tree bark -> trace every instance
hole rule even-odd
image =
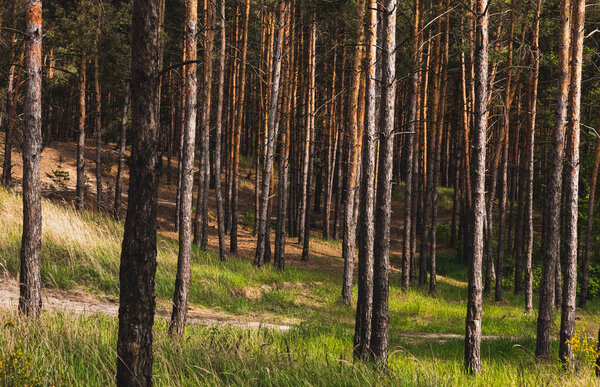
[[[97,195],[96,202],[97,211],[101,212],[102,208],[103,191],[102,188],[102,174],[101,157],[102,153],[101,146],[102,137],[101,116],[102,105],[101,90],[98,58],[97,55],[94,59],[94,83],[96,112],[95,113],[95,124],[96,146],[96,158],[95,162],[96,184],[96,191]]]
[[[124,100],[123,106],[119,147],[119,154],[118,167],[115,185],[115,199],[113,211],[113,215],[115,219],[120,219],[120,214],[122,194],[122,177],[125,166],[126,160],[125,149],[126,151],[127,124],[130,99],[129,95],[127,94]]]
[[[358,22],[357,24],[358,34],[354,60],[353,72],[351,81],[348,112],[349,114],[348,126],[349,148],[348,168],[346,190],[344,207],[343,230],[342,255],[344,262],[344,270],[342,292],[342,299],[345,305],[350,305],[352,296],[354,266],[354,262],[356,253],[356,226],[354,223],[354,203],[358,180],[358,167],[359,139],[358,135],[360,122],[358,118],[358,110],[362,71],[361,68],[365,50],[364,47],[365,36],[363,22],[365,15],[365,4],[364,0],[357,0],[357,5]]]
[[[158,79],[155,75],[158,71],[158,29],[159,21],[158,12],[159,0],[134,0],[132,20],[131,78],[132,122],[132,150],[130,166],[130,178],[127,213],[124,231],[120,265],[120,291],[119,328],[117,346],[117,386],[141,385],[146,386],[152,385],[152,365],[153,359],[152,348],[155,301],[154,295],[156,264],[156,227],[158,179],[158,129],[155,112],[158,107]]]
[[[196,63],[191,63],[186,65],[184,69],[185,79],[185,115],[183,131],[183,145],[181,159],[181,176],[179,242],[179,248],[172,313],[169,328],[169,334],[183,336],[187,313],[191,271],[192,218],[191,220],[192,207],[196,121],[197,84]],[[187,0],[186,5],[184,40],[188,61],[196,61],[197,53],[196,41],[197,27],[197,0]]]
[[[80,59],[79,80],[79,122],[78,131],[79,129],[77,152],[77,171],[76,194],[76,208],[79,210],[83,209],[85,197],[85,142],[86,98],[86,64],[87,60],[85,51],[83,52]]]
[[[271,178],[273,167],[274,151],[278,125],[277,120],[277,111],[279,96],[281,73],[282,49],[285,31],[285,22],[289,9],[287,1],[283,0],[280,4],[279,21],[279,28],[277,36],[273,65],[271,88],[271,95],[269,107],[268,130],[265,140],[266,152],[262,174],[262,182],[257,235],[257,246],[254,261],[254,266],[261,267],[263,263],[265,252],[265,241],[269,226],[267,216],[269,201]]]
[[[394,151],[394,138],[396,82],[396,0],[385,0],[383,5],[382,30],[383,49],[382,58],[381,122],[379,133],[379,162],[377,182],[377,202],[375,216],[374,250],[373,255],[374,259],[372,332],[370,342],[370,348],[372,355],[380,364],[387,365],[388,355],[389,315],[389,263],[390,233]]]
[[[567,154],[566,188],[567,192],[566,198],[565,257],[565,263],[560,334],[559,358],[564,362],[572,363],[574,356],[571,345],[566,342],[572,339],[575,332],[575,319],[577,280],[578,230],[579,171],[580,159],[579,153],[580,137],[580,108],[584,34],[586,0],[576,0],[573,5],[572,18],[572,29],[571,74],[570,87],[571,91],[570,100],[570,139]]]
[[[465,367],[468,373],[477,374],[481,372],[480,346],[481,342],[482,292],[483,229],[485,212],[485,176],[486,154],[487,108],[488,66],[488,0],[476,0],[475,9],[475,27],[476,39],[474,43],[475,63],[474,126],[474,135],[472,168],[473,174],[473,193],[469,233],[469,239],[472,246],[469,252],[468,285],[468,293],[465,344]]]
[[[367,359],[370,353],[373,293],[374,215],[375,173],[375,166],[377,142],[376,133],[376,115],[375,86],[377,30],[377,0],[369,0],[367,4],[367,13],[368,19],[367,26],[368,39],[366,49],[366,67],[365,102],[366,110],[365,127],[363,141],[363,147],[361,175],[361,196],[360,205],[359,264],[358,299],[356,315],[354,341],[354,355],[360,359]]]
[[[554,298],[554,276],[555,266],[560,258],[560,217],[564,143],[564,130],[567,119],[567,109],[569,90],[569,69],[571,33],[570,22],[571,0],[561,0],[560,15],[561,21],[559,47],[559,80],[557,94],[557,103],[555,123],[553,130],[550,179],[547,186],[546,211],[548,222],[543,245],[543,261],[537,327],[536,356],[543,359],[548,359],[550,355],[550,331],[552,319]],[[529,165],[528,210],[528,219],[531,219],[531,207],[533,175],[533,165]],[[530,302],[531,277],[529,274],[526,293],[526,309],[532,313]],[[538,0],[535,22],[539,27],[540,0]],[[528,260],[527,264],[530,268],[530,256],[528,250]],[[532,231],[531,220],[527,220],[530,224],[530,234]],[[532,108],[536,105],[532,96]],[[531,153],[529,163],[533,162],[533,157]],[[529,239],[532,244],[531,233]]]
[[[42,232],[42,218],[40,176],[42,109],[42,0],[28,0],[26,16],[26,56],[25,61],[26,81],[24,123],[23,130],[24,139],[22,156],[23,160],[23,225],[20,255],[19,287],[20,291],[19,302],[19,313],[38,319],[42,307],[40,261],[41,240]]]

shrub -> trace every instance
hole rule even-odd
[[[0,354],[0,385],[5,386],[29,386],[31,387],[46,386],[50,384],[40,380],[32,375],[31,356],[23,354],[22,342],[20,340],[17,346],[12,350],[7,352],[1,351]],[[10,321],[5,323],[5,327],[10,326],[11,322]]]
[[[243,220],[243,227],[247,228],[248,229],[254,229],[256,224],[256,219],[255,215],[253,211],[247,211],[244,213]]]

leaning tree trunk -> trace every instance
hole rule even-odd
[[[566,193],[565,256],[565,263],[561,319],[559,357],[561,361],[572,363],[574,356],[571,345],[567,341],[571,340],[575,332],[575,311],[576,307],[577,275],[578,234],[577,225],[578,221],[579,177],[579,168],[580,158],[579,154],[580,136],[580,106],[583,51],[586,0],[576,0],[573,5],[572,18],[572,40],[571,75],[570,86],[571,92],[570,105],[570,120],[571,124],[570,131],[569,149],[567,150]]]
[[[381,120],[379,135],[379,162],[377,182],[377,203],[375,217],[374,250],[373,301],[372,330],[370,342],[370,347],[372,355],[380,364],[387,365],[388,355],[389,320],[389,263],[390,234],[394,147],[394,132],[396,81],[395,73],[396,67],[396,0],[385,0],[383,7],[383,33],[381,37],[383,41],[382,63]]]
[[[366,73],[365,98],[366,114],[362,153],[360,216],[358,297],[356,313],[354,341],[354,355],[360,359],[367,359],[370,353],[373,292],[374,212],[375,168],[377,138],[376,137],[376,107],[375,94],[377,26],[377,0],[369,0],[367,7],[368,25],[367,23],[368,40],[366,48]]]
[[[275,143],[277,136],[277,109],[278,105],[281,73],[282,49],[285,30],[285,24],[286,16],[289,10],[288,4],[285,0],[280,3],[279,23],[279,29],[277,37],[274,56],[271,88],[269,108],[268,127],[268,131],[265,138],[266,152],[262,174],[262,182],[258,224],[257,245],[254,261],[254,265],[258,267],[262,266],[265,254],[267,232],[269,232],[269,220],[267,218],[274,153]]]
[[[476,38],[475,43],[475,59],[474,129],[472,154],[473,192],[469,232],[469,240],[471,244],[468,274],[468,293],[465,342],[465,367],[468,373],[481,373],[480,346],[481,342],[482,294],[483,229],[485,212],[485,177],[486,155],[487,103],[488,71],[488,0],[476,0],[475,11],[476,22],[475,20]]]
[[[132,149],[130,165],[130,179],[127,211],[120,262],[120,290],[119,327],[117,346],[117,385],[121,387],[135,385],[152,386],[152,349],[155,302],[154,296],[156,265],[156,223],[158,196],[158,127],[155,116],[158,105],[158,79],[155,75],[158,71],[159,20],[158,13],[159,0],[134,0],[132,20],[131,75],[132,125]]]
[[[358,138],[359,127],[358,112],[361,78],[362,72],[360,69],[364,55],[364,32],[363,23],[365,12],[365,5],[364,0],[357,0],[358,24],[358,35],[354,61],[354,70],[351,82],[348,113],[349,113],[348,131],[349,143],[349,150],[348,171],[344,206],[342,255],[344,262],[344,270],[342,292],[342,299],[345,305],[351,304],[353,282],[354,264],[356,249],[356,228],[354,222],[354,205],[357,186],[359,141],[362,140]]]
[[[122,194],[122,177],[125,166],[126,158],[125,152],[126,148],[127,125],[129,102],[130,104],[130,96],[127,94],[124,100],[121,124],[121,130],[119,146],[119,156],[117,174],[115,184],[115,198],[113,212],[114,219],[120,219],[120,214]]]
[[[76,196],[76,208],[80,210],[84,207],[85,193],[85,142],[86,98],[86,53],[83,52],[80,59],[79,80],[79,124],[78,129],[79,131],[77,149],[77,169]]]
[[[42,112],[42,0],[27,0],[26,27],[26,59],[25,64],[26,76],[25,104],[23,134],[23,178],[22,182],[23,194],[23,227],[20,254],[19,291],[19,313],[38,319],[42,307],[41,286],[40,259],[42,224],[41,191],[40,186],[40,171]]]
[[[214,167],[215,179],[215,189],[217,213],[218,238],[219,242],[219,255],[221,261],[226,261],[227,257],[225,251],[225,231],[223,213],[222,183],[221,176],[222,166],[221,147],[223,107],[224,97],[224,85],[226,49],[226,28],[225,5],[225,0],[221,0],[220,7],[220,29],[221,33],[219,63],[218,94],[215,130],[215,163]]]
[[[543,247],[543,261],[537,327],[536,356],[543,359],[548,359],[550,355],[550,331],[552,319],[554,298],[554,276],[555,266],[560,257],[560,217],[564,143],[564,129],[566,124],[569,89],[569,59],[571,35],[570,18],[571,0],[562,0],[560,9],[561,23],[561,29],[559,45],[559,82],[558,86],[556,116],[553,131],[550,176],[547,188],[546,215],[548,220]],[[540,0],[538,0],[535,22],[539,27]],[[532,293],[529,289],[530,285],[528,280],[526,294],[526,302],[530,302],[531,298],[528,293]],[[530,184],[532,184],[533,176],[533,166],[530,166],[529,177]],[[529,186],[528,193],[531,199],[533,188]],[[525,304],[528,311],[532,312],[532,306]],[[532,107],[536,106],[535,101],[532,97]],[[530,164],[534,156],[530,155]],[[528,199],[528,211],[530,211],[530,205]],[[529,239],[533,239],[530,234]]]
[[[173,301],[173,307],[169,329],[170,334],[174,335],[183,336],[187,313],[191,271],[192,218],[191,220],[193,191],[194,157],[196,125],[197,77],[195,63],[197,55],[196,39],[197,29],[197,0],[187,0],[186,7],[184,39],[188,61],[194,61],[185,66],[184,70],[185,78],[185,115],[183,131],[183,145],[181,159],[181,185],[180,200],[179,249]]]

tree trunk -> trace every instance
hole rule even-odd
[[[127,94],[124,101],[123,108],[121,126],[121,131],[119,147],[119,154],[118,167],[115,185],[115,199],[113,211],[113,215],[115,219],[120,219],[120,215],[122,191],[122,178],[124,167],[125,169],[126,157],[125,153],[126,147],[127,128],[128,112],[130,98],[128,94]]]
[[[564,130],[567,119],[567,110],[569,90],[569,67],[571,34],[570,19],[571,0],[562,0],[560,10],[561,24],[559,46],[559,81],[557,93],[557,103],[555,123],[553,130],[550,178],[547,188],[546,211],[548,222],[543,245],[543,259],[542,275],[540,285],[539,311],[537,325],[536,357],[544,359],[548,359],[550,355],[550,331],[552,319],[554,298],[554,276],[555,266],[560,258],[560,217],[564,143]],[[533,165],[529,165],[528,212],[530,234],[532,232],[531,221],[531,209],[533,174]],[[527,273],[526,308],[531,314],[531,274]],[[540,1],[538,0],[536,15],[534,19],[535,27],[539,27]],[[535,85],[531,105],[535,109],[535,96],[537,85]],[[532,145],[531,144],[529,164],[533,163]],[[530,255],[528,250],[528,273],[531,266]],[[537,38],[537,32],[534,27],[534,36]],[[538,52],[534,50],[534,55],[540,56]],[[529,234],[530,245],[533,236]],[[538,81],[536,76],[534,83]]]
[[[350,90],[348,113],[349,113],[348,127],[349,149],[347,181],[344,207],[342,253],[344,264],[344,270],[342,292],[343,303],[350,306],[352,295],[354,263],[356,252],[356,228],[354,222],[354,204],[357,187],[359,141],[361,141],[358,136],[359,130],[359,125],[362,125],[358,118],[358,110],[361,80],[362,73],[361,68],[364,55],[364,46],[365,36],[363,22],[365,14],[365,4],[364,0],[357,0],[357,5],[358,21],[357,26],[358,32],[355,53],[353,71]]]
[[[42,227],[42,217],[40,177],[42,110],[42,0],[28,0],[26,18],[26,56],[25,60],[26,78],[25,103],[23,134],[23,178],[22,182],[23,192],[23,225],[20,255],[19,287],[20,291],[19,302],[19,313],[38,319],[42,308],[40,258]]]
[[[574,356],[571,345],[566,342],[572,339],[575,332],[575,319],[577,280],[578,234],[577,226],[578,224],[579,172],[580,158],[579,154],[580,136],[580,109],[584,32],[586,0],[576,0],[573,5],[572,17],[573,21],[572,25],[571,78],[570,83],[571,95],[569,107],[571,127],[569,132],[570,138],[567,154],[566,188],[567,192],[566,198],[565,251],[565,263],[562,308],[561,319],[559,356],[562,361],[572,363]]]
[[[95,123],[96,145],[96,167],[95,174],[96,172],[97,211],[102,211],[102,193],[103,195],[102,186],[101,145],[102,138],[101,115],[102,108],[100,79],[98,58],[97,55],[94,59],[94,82],[96,111],[95,114]]]
[[[158,78],[154,76],[158,71],[158,33],[159,23],[158,12],[159,0],[133,0],[131,63],[132,136],[132,150],[130,166],[130,178],[127,213],[124,231],[120,265],[120,291],[119,328],[117,346],[117,386],[141,385],[146,386],[152,385],[152,330],[154,321],[155,301],[154,295],[156,264],[156,226],[158,183],[158,130],[155,113],[158,106]]]
[[[366,73],[365,98],[366,114],[362,153],[360,215],[358,301],[357,305],[354,340],[354,355],[360,359],[367,359],[371,351],[370,346],[373,296],[374,212],[375,176],[375,166],[377,142],[376,131],[376,108],[375,93],[377,26],[377,0],[369,0],[367,7],[368,22],[367,26],[368,40],[366,48]]]
[[[488,70],[488,0],[476,0],[475,11],[475,19],[476,39],[474,43],[475,61],[474,127],[472,168],[473,174],[473,193],[469,233],[469,240],[471,244],[468,274],[468,293],[465,344],[465,367],[467,372],[477,374],[481,372],[480,346],[481,342],[482,294],[483,227],[485,212],[485,176],[486,154],[487,104]]]
[[[595,202],[595,197],[598,177],[598,173],[600,168],[600,139],[598,139],[596,144],[593,170],[591,178],[590,192],[588,201],[586,234],[585,239],[585,244],[584,261],[582,265],[582,278],[579,305],[580,308],[585,308],[589,290],[589,273],[591,253],[591,240],[593,229],[594,206]]]
[[[382,32],[383,47],[382,58],[381,122],[379,133],[379,162],[377,184],[377,201],[375,217],[374,250],[373,255],[374,259],[372,332],[370,342],[370,348],[372,355],[380,364],[387,365],[388,355],[389,315],[389,263],[390,233],[394,151],[394,141],[396,81],[396,0],[385,0],[383,5]]]
[[[183,131],[183,145],[181,159],[181,176],[179,242],[179,248],[172,313],[169,328],[169,334],[183,336],[187,313],[191,271],[192,218],[191,220],[192,207],[196,121],[197,84],[196,63],[191,63],[186,65],[184,69],[185,79],[185,115]],[[196,61],[197,53],[196,41],[197,27],[197,0],[187,0],[186,5],[184,41],[188,61]]]
[[[225,229],[223,215],[222,181],[221,176],[222,166],[221,147],[223,107],[224,97],[224,85],[226,49],[226,27],[225,4],[225,0],[221,0],[220,5],[220,16],[219,14],[221,37],[220,43],[219,66],[218,91],[218,95],[215,130],[215,163],[214,167],[215,179],[215,189],[217,213],[218,234],[219,244],[219,255],[221,261],[226,261],[227,257],[225,251]]]
[[[236,117],[235,120],[235,128],[233,132],[232,145],[233,156],[232,154],[233,164],[231,171],[232,175],[231,216],[230,248],[230,252],[234,254],[237,253],[237,241],[238,215],[237,211],[238,197],[239,165],[239,159],[240,143],[244,106],[246,78],[246,66],[248,46],[248,38],[249,32],[248,27],[250,15],[250,0],[246,0],[245,9],[244,29],[242,38],[241,61],[240,65],[241,67],[239,85],[240,85],[239,96],[235,110]]]
[[[77,172],[76,195],[76,207],[79,211],[84,207],[85,193],[85,142],[86,98],[86,53],[83,52],[80,59],[79,80],[79,124],[78,128],[79,132],[77,148]]]
[[[289,9],[287,1],[283,0],[280,4],[279,23],[279,29],[277,37],[274,56],[271,88],[269,108],[268,129],[265,140],[266,152],[262,174],[262,182],[257,235],[257,246],[253,264],[258,267],[262,266],[264,258],[266,245],[265,242],[270,226],[267,217],[269,202],[271,179],[273,168],[274,151],[278,125],[277,120],[277,111],[279,96],[281,73],[282,49],[285,31],[285,22]]]

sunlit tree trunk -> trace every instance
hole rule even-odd
[[[183,129],[183,145],[181,159],[181,182],[180,203],[179,248],[172,313],[169,328],[169,334],[183,336],[187,313],[191,271],[192,218],[191,220],[194,165],[194,156],[196,125],[197,79],[196,66],[197,49],[196,45],[197,25],[197,0],[187,0],[185,17],[184,40],[188,61],[195,61],[184,66],[185,86],[184,90],[185,106],[185,116]]]
[[[480,356],[482,305],[482,268],[483,246],[483,231],[485,211],[485,181],[487,114],[488,60],[488,0],[476,0],[474,12],[476,40],[474,41],[475,67],[474,124],[472,169],[473,175],[473,192],[469,233],[469,240],[472,245],[468,254],[469,258],[468,277],[468,293],[465,344],[465,367],[467,372],[477,374],[481,372],[481,360]]]
[[[79,116],[78,129],[77,160],[76,203],[76,209],[82,209],[84,205],[85,195],[85,139],[86,135],[85,131],[86,109],[86,64],[87,60],[85,51],[80,56],[79,81]]]
[[[23,136],[23,177],[22,181],[23,195],[23,225],[20,255],[19,290],[19,313],[38,319],[42,308],[40,258],[42,227],[42,216],[40,178],[42,111],[42,0],[28,0],[26,4],[27,8],[25,33],[26,37],[26,52],[25,63],[26,79]]]

